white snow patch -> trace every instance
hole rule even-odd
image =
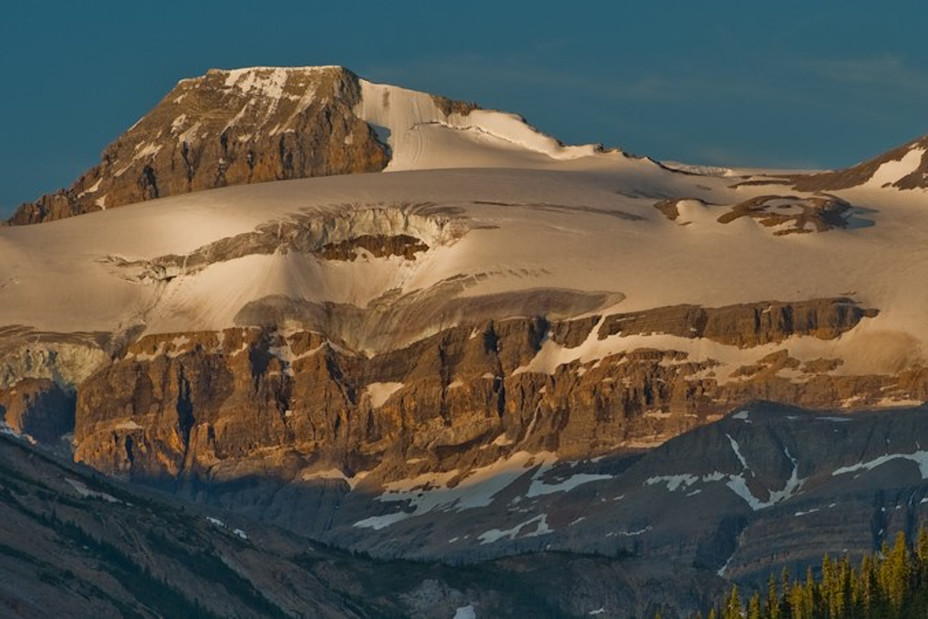
[[[643,485],[647,485],[666,484],[667,490],[672,492],[681,489],[687,489],[694,484],[698,482],[711,482],[720,481],[728,477],[720,472],[714,472],[706,475],[700,476],[689,474],[684,474],[657,476],[651,477],[645,480]]]
[[[776,490],[768,490],[768,498],[764,501],[755,496],[748,487],[744,475],[730,476],[726,485],[737,495],[745,501],[755,511],[766,508],[790,498],[799,492],[806,480],[798,478],[798,462],[790,454],[788,449],[784,448],[785,455],[791,460],[793,466],[790,478],[785,482],[783,488]]]
[[[727,560],[723,566],[716,572],[718,576],[723,577],[727,571],[730,564],[734,557],[734,552]]]
[[[833,471],[832,476],[861,471],[868,471],[894,460],[901,459],[913,461],[918,465],[923,480],[928,478],[928,451],[917,451],[907,454],[887,454],[871,460],[839,468]]]
[[[508,446],[513,444],[516,442],[515,439],[508,438],[505,433],[498,435],[490,445],[499,446]]]
[[[403,388],[404,383],[400,382],[375,382],[367,385],[365,392],[370,398],[372,408],[379,408],[396,392]]]
[[[375,499],[381,502],[405,502],[411,510],[367,518],[354,523],[355,527],[380,529],[405,519],[436,511],[450,511],[457,512],[490,505],[494,499],[495,495],[532,469],[554,460],[555,454],[548,452],[532,453],[518,452],[507,458],[474,470],[462,478],[458,470],[434,473],[425,473],[414,478],[389,483],[385,485],[385,492]]]
[[[551,484],[547,484],[539,478],[538,474],[533,478],[532,483],[525,495],[530,498],[561,492],[568,492],[580,485],[591,482],[612,479],[613,475],[597,474],[579,473],[557,483]]]
[[[244,540],[248,540],[249,536],[241,529],[237,528],[232,529],[223,521],[215,517],[207,516],[206,519],[209,523],[216,527],[230,531],[234,535]]]
[[[820,511],[820,508],[811,508],[811,509],[803,511],[798,511],[794,513],[794,517],[799,517]]]
[[[142,430],[145,428],[133,420],[129,420],[118,423],[114,427],[114,429],[121,430],[130,430],[128,431],[137,430]]]
[[[177,133],[182,126],[186,123],[187,118],[186,114],[181,114],[172,121],[171,130],[172,134]]]
[[[69,478],[65,478],[65,481],[83,498],[96,498],[111,503],[124,503],[121,500],[105,492],[91,490],[87,485],[80,481]]]
[[[641,535],[652,529],[653,528],[649,525],[644,528],[632,531],[616,531],[615,535],[626,537],[633,537]]]
[[[453,619],[476,619],[477,617],[476,611],[473,605],[469,605],[465,606],[456,608],[455,613]]]
[[[887,184],[892,184],[916,170],[919,166],[926,151],[924,148],[913,148],[906,153],[900,160],[890,161],[884,163],[877,169],[869,180],[865,183],[864,187],[881,188]]]
[[[727,433],[725,435],[728,439],[735,454],[742,466],[743,470],[749,470],[746,460],[740,450],[738,443]]]
[[[413,516],[415,513],[400,512],[395,513],[369,517],[354,523],[353,526],[359,528],[370,528],[376,530],[380,530]]]
[[[493,529],[485,532],[478,536],[478,540],[483,544],[494,543],[502,539],[506,539],[513,540],[517,537],[534,537],[551,533],[554,531],[547,525],[547,514],[540,514],[507,530]],[[534,524],[536,525],[534,529],[526,532],[523,535],[522,531]]]

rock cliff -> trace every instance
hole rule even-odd
[[[342,67],[316,67],[303,69],[260,68],[234,71],[212,70],[203,77],[182,80],[158,105],[103,151],[100,164],[83,174],[70,188],[46,195],[20,207],[9,221],[14,224],[32,224],[187,192],[234,185],[316,176],[381,171],[389,160],[388,148],[379,141],[373,129],[353,112],[361,97],[357,76]]]
[[[578,320],[551,321],[543,317],[465,324],[445,330],[400,349],[370,356],[354,352],[316,332],[283,332],[274,327],[232,328],[225,331],[145,336],[129,346],[125,355],[79,384],[75,434],[76,458],[102,471],[153,481],[248,475],[274,458],[275,473],[292,479],[320,467],[337,469],[347,475],[374,470],[386,481],[432,471],[483,466],[520,450],[558,452],[563,458],[592,457],[623,447],[659,442],[718,416],[738,405],[760,397],[822,408],[853,397],[858,406],[927,395],[925,369],[911,368],[902,376],[861,376],[836,373],[841,361],[802,364],[784,347],[745,366],[723,370],[715,359],[693,359],[683,350],[632,349],[584,362],[582,358],[549,367],[544,360],[551,350],[578,351],[591,342],[654,332],[708,340],[745,349],[780,342],[794,336],[834,339],[876,313],[843,298],[794,303],[768,303],[710,308],[681,306]]]

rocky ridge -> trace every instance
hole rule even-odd
[[[153,109],[102,152],[101,163],[82,175],[70,188],[43,196],[34,202],[22,205],[9,221],[14,225],[38,223],[183,193],[233,185],[318,176],[381,171],[390,160],[389,146],[379,140],[374,129],[354,112],[362,97],[358,76],[341,67],[310,67],[297,69],[261,68],[228,71],[212,70],[202,77],[182,80]],[[436,105],[448,114],[468,114],[475,106],[436,97]]]
[[[798,191],[833,191],[846,189],[868,184],[874,187],[907,190],[923,189],[928,188],[928,136],[924,136],[876,157],[853,166],[838,170],[812,174],[790,176],[789,180]]]
[[[455,326],[399,349],[367,357],[311,331],[282,332],[272,327],[233,328],[225,331],[144,336],[129,346],[124,356],[86,379],[79,386],[74,440],[76,458],[102,471],[150,481],[235,478],[265,467],[273,452],[275,474],[294,479],[321,468],[339,470],[349,477],[360,471],[376,471],[383,482],[426,472],[483,466],[521,450],[558,452],[563,458],[590,457],[619,448],[658,442],[713,419],[740,404],[761,397],[821,408],[846,399],[860,406],[926,397],[925,369],[913,368],[899,376],[856,376],[837,373],[842,361],[825,359],[803,364],[784,346],[749,365],[725,369],[714,359],[693,359],[682,350],[632,349],[584,362],[581,358],[551,366],[545,360],[552,350],[579,351],[590,342],[656,331],[688,339],[701,338],[744,349],[779,343],[796,336],[834,339],[876,313],[843,298],[790,304],[768,303],[717,308],[680,307],[555,322],[541,317]]]

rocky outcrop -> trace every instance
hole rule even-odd
[[[808,335],[823,339],[833,339],[856,326],[862,318],[877,316],[877,310],[862,308],[847,297],[785,303],[772,301],[710,308],[688,305],[675,306],[626,314],[617,314],[606,317],[598,333],[599,340],[614,334],[630,335],[654,333],[664,333],[686,338],[703,338],[744,348],[782,341],[793,335]]]
[[[695,223],[692,218],[695,213],[709,213],[709,209],[725,211],[714,219],[717,223],[726,224],[746,217],[771,230],[774,236],[823,232],[837,228],[868,227],[874,222],[855,216],[860,212],[866,212],[835,196],[825,194],[813,196],[777,195],[779,194],[757,196],[729,205],[709,204],[702,200],[693,198],[665,199],[657,202],[652,205],[670,221],[685,226]],[[763,184],[767,181],[745,181],[735,186]]]
[[[877,172],[883,165],[901,161],[908,156],[915,158],[910,167],[900,169],[898,174],[894,174],[891,178],[881,179],[882,186],[908,190],[928,187],[928,136],[924,136],[879,156],[850,167],[834,171],[788,177],[788,181],[799,191],[835,191],[860,186],[872,180]]]
[[[62,437],[74,429],[75,392],[65,388],[48,379],[25,378],[9,388],[0,391],[0,419],[15,433],[28,435],[44,445],[55,446]]]
[[[129,261],[117,256],[106,256],[100,261],[115,266],[121,275],[140,280],[168,281],[177,275],[195,273],[215,264],[249,256],[291,252],[314,255],[325,260],[354,261],[362,251],[373,257],[399,256],[411,261],[434,246],[453,244],[469,229],[463,219],[433,215],[428,212],[430,204],[423,204],[380,205],[361,210],[349,210],[333,204],[327,214],[295,216],[286,220],[260,226],[254,231],[223,238],[182,255],[171,254],[141,261]]]
[[[718,217],[718,222],[725,224],[743,217],[748,217],[769,228],[774,228],[774,235],[779,236],[798,233],[821,232],[836,228],[845,228],[848,224],[846,218],[850,213],[852,207],[848,202],[833,196],[820,196],[801,198],[794,196],[764,195],[755,197],[735,205],[730,211]]]
[[[803,366],[784,349],[761,358],[755,365],[716,375],[717,360],[691,358],[683,351],[638,349],[610,354],[596,360],[563,362],[550,370],[532,369],[544,346],[576,348],[588,339],[644,333],[669,333],[689,338],[701,337],[744,348],[776,342],[795,335],[835,338],[872,313],[844,298],[792,303],[771,303],[713,308],[682,306],[556,323],[542,318],[489,321],[449,328],[402,348],[370,356],[355,353],[321,335],[309,331],[279,332],[273,327],[234,328],[219,332],[148,336],[132,344],[124,357],[80,385],[75,434],[76,458],[104,471],[158,480],[223,473],[245,474],[251,464],[232,465],[259,457],[280,476],[292,478],[308,467],[330,465],[348,473],[379,468],[385,478],[485,464],[517,450],[556,451],[570,458],[606,453],[620,446],[653,443],[681,433],[741,403],[760,397],[812,406],[829,406],[854,398],[862,407],[890,397],[909,398],[925,395],[925,371],[914,367],[903,376],[844,376],[833,373],[841,361],[821,359]]]
[[[202,77],[181,81],[156,107],[103,151],[101,163],[81,176],[70,188],[46,195],[20,207],[9,221],[14,224],[32,224],[176,194],[233,185],[315,176],[382,171],[389,159],[388,148],[379,142],[373,129],[352,111],[361,98],[358,77],[340,66],[298,69],[255,68],[232,71],[212,70]]]

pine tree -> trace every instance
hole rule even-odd
[[[740,619],[742,616],[742,604],[737,585],[733,585],[722,615],[723,619]]]
[[[904,533],[900,532],[897,536],[889,556],[884,559],[881,570],[884,574],[882,580],[883,588],[894,610],[899,611],[908,592],[909,570],[908,552]]]
[[[761,607],[760,594],[755,592],[749,600],[747,611],[747,619],[762,619],[763,616]]]
[[[799,581],[795,581],[791,587],[789,595],[789,616],[793,619],[804,619],[809,616],[805,611],[805,589]]]
[[[771,572],[768,582],[767,596],[765,606],[766,616],[770,619],[780,619],[780,598],[777,587],[777,581]]]
[[[721,607],[714,607],[709,614],[710,619],[732,619],[745,617],[752,619],[890,619],[914,617],[928,617],[928,532],[921,529],[913,546],[909,547],[904,533],[897,534],[891,548],[885,540],[880,552],[864,554],[855,567],[846,554],[838,561],[825,554],[822,559],[820,576],[816,578],[811,567],[807,568],[805,578],[792,578],[784,568],[779,581],[771,574],[768,579],[766,595],[761,591],[752,592],[744,609],[738,587],[734,584],[725,597]]]

